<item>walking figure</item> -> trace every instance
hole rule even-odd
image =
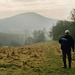
[[[73,38],[69,35],[70,31],[68,30],[66,30],[65,33],[66,34],[59,39],[59,43],[61,44],[62,53],[63,57],[63,61],[64,65],[63,68],[67,68],[66,61],[66,54],[68,56],[69,68],[71,68],[71,47],[73,50],[73,55],[74,53],[74,42]]]

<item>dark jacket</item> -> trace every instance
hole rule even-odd
[[[62,50],[66,49],[70,49],[71,51],[71,47],[72,48],[74,52],[74,42],[73,38],[69,35],[65,35],[63,36],[59,39],[59,41],[60,45],[62,41],[61,38],[65,38],[68,39],[68,43],[67,46],[63,47],[61,44],[61,48]]]

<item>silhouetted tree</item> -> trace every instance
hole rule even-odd
[[[38,31],[34,31],[33,34],[34,39],[35,43],[43,41],[45,41],[45,35],[43,31],[41,30],[36,30]]]
[[[28,37],[25,42],[25,45],[28,45],[34,43],[34,39],[32,37]]]
[[[72,19],[75,23],[75,9],[72,9],[70,13],[71,17],[71,21]]]
[[[28,37],[25,42],[25,45],[27,45],[40,42],[45,41],[45,35],[43,31],[42,30],[38,30],[33,32],[33,37]]]
[[[70,21],[58,21],[55,27],[54,25],[52,29],[49,33],[50,33],[50,37],[52,37],[52,40],[58,40],[60,36],[64,35],[64,31],[67,29],[71,30],[70,31],[70,35],[74,38],[75,41],[75,9],[73,9],[70,13],[70,17],[72,21],[68,22]]]
[[[10,43],[10,46],[17,47],[22,45],[17,42],[13,41]]]
[[[4,46],[3,45],[0,41],[0,47]]]
[[[75,41],[75,9],[72,9],[71,13],[70,11],[71,19],[73,22],[71,24],[70,28],[71,34]]]
[[[70,23],[71,22],[65,21],[58,21],[56,25],[57,26],[53,26],[51,31],[49,31],[50,35],[51,38],[52,36],[52,40],[57,40],[61,37],[60,36],[64,35],[64,31],[67,29],[69,29]]]

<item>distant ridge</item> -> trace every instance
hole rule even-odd
[[[34,31],[34,30],[46,28],[46,30],[51,29],[49,28],[53,26],[54,23],[55,25],[58,20],[53,19],[44,17],[36,13],[32,12],[27,12],[29,13],[24,13],[13,16],[8,18],[2,19],[0,19],[0,32],[4,33],[17,34],[17,33],[20,34],[29,33]]]

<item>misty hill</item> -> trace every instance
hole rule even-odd
[[[38,14],[31,12],[28,13],[24,13],[17,15],[15,15],[15,16],[3,19],[0,19],[0,32],[7,33],[12,33],[16,34],[19,33],[20,34],[29,33],[35,30],[40,29],[46,28],[46,30],[51,29],[49,28],[53,26],[53,24],[56,24],[57,20],[52,19],[44,17]]]
[[[11,34],[1,33],[0,31],[0,46],[2,43],[2,46],[20,46],[24,44],[26,37],[24,34]]]

